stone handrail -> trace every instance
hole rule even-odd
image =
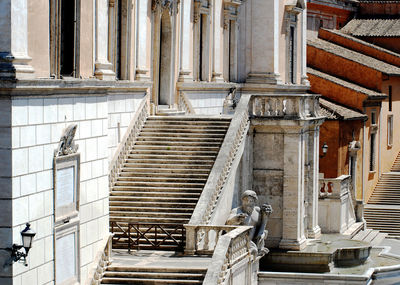
[[[149,92],[143,99],[132,120],[121,142],[116,150],[113,158],[110,163],[110,174],[109,178],[110,188],[114,184],[130,150],[141,130],[146,120],[150,113],[150,97]]]
[[[192,225],[186,224],[184,226],[186,230],[186,234],[192,237],[189,242],[189,244],[186,244],[185,253],[192,255],[196,254],[205,255],[212,255],[219,239],[222,235],[233,230],[237,228],[237,226],[231,225]]]
[[[112,234],[110,234],[103,240],[104,246],[102,247],[103,251],[99,252],[95,258],[95,260],[93,263],[94,267],[90,270],[89,275],[90,276],[83,285],[84,284],[89,285],[99,285],[101,284],[101,280],[105,271],[107,267],[107,266],[111,264],[112,239]]]
[[[178,95],[178,109],[181,111],[185,111],[187,115],[188,114],[195,114],[195,111],[193,107],[190,102],[190,101],[187,97],[183,92],[179,92]]]
[[[323,178],[319,179],[319,197],[322,198],[340,198],[341,196],[346,194],[350,192],[351,180],[351,176],[347,175],[342,175],[342,176],[335,178]]]
[[[248,106],[250,99],[250,95],[243,95],[239,103],[229,127],[220,150],[198,202],[188,225],[199,225],[208,224],[218,203],[218,199],[225,187],[229,177],[234,160],[241,159],[237,157],[237,153],[241,145],[244,144],[246,135],[249,127],[249,119]],[[187,242],[192,237],[187,235]]]
[[[252,228],[251,226],[237,226],[236,228],[225,234],[220,237],[214,251],[210,265],[208,267],[206,275],[203,284],[226,284],[229,282],[230,272],[233,267],[244,259],[248,258],[247,263],[251,262],[249,233]]]
[[[311,117],[320,117],[319,108],[318,95],[305,94],[295,94],[291,95],[283,94],[269,94],[268,96],[262,95],[253,95],[250,107],[250,115],[256,117],[280,118],[287,119],[305,119]]]

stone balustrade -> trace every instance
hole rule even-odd
[[[147,118],[150,114],[150,97],[149,92],[143,99],[140,105],[125,134],[119,145],[111,162],[110,163],[110,174],[109,179],[110,187],[114,184],[118,176],[118,174],[131,148],[139,134]]]
[[[199,254],[212,255],[219,239],[222,235],[231,231],[237,228],[237,226],[229,225],[224,225],[220,226],[216,225],[188,225],[184,225],[186,229],[186,235],[188,243],[186,244],[185,253],[192,255],[195,254]]]
[[[348,193],[350,189],[351,183],[351,176],[347,175],[342,175],[342,176],[335,178],[323,178],[319,179],[319,197],[322,198],[338,198]]]
[[[253,95],[251,101],[249,108],[250,108],[249,112],[251,116],[256,117],[276,118],[285,119],[305,119],[313,117],[319,117],[319,110],[318,95],[303,94],[285,95],[277,94],[268,94],[268,96],[262,95]]]
[[[233,229],[219,238],[213,254],[212,260],[209,266],[204,280],[204,284],[236,284],[234,278],[238,276],[239,283],[244,281],[243,285],[252,284],[251,270],[251,266],[254,262],[250,253],[250,244],[249,233],[252,227],[248,226],[232,226],[236,229]],[[233,275],[233,270],[235,271]]]
[[[226,190],[225,188],[232,172],[232,168],[237,167],[239,160],[240,162],[242,151],[239,156],[239,148],[244,146],[245,139],[249,126],[249,119],[248,106],[251,96],[247,95],[243,95],[237,107],[233,118],[226,134],[225,138],[210,174],[207,182],[204,188],[188,225],[200,225],[209,223],[216,208],[222,192]],[[187,244],[191,242],[187,237]],[[229,191],[233,191],[233,189],[229,189]]]
[[[193,107],[190,102],[190,101],[187,97],[183,92],[179,92],[178,95],[178,109],[181,111],[185,111],[186,114],[195,114],[195,111]]]

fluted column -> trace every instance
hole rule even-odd
[[[29,79],[34,77],[34,70],[28,63],[32,60],[28,55],[28,30],[27,23],[28,19],[27,0],[1,0],[0,5],[0,78],[21,79]]]

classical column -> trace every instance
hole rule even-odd
[[[108,60],[108,17],[108,11],[109,5],[108,0],[97,0],[96,5],[96,53],[95,70],[94,74],[98,79],[107,80],[115,80],[115,75],[112,64]],[[113,0],[109,0],[113,2]]]
[[[0,5],[0,78],[21,79],[30,79],[34,77],[34,70],[28,63],[32,60],[28,55],[28,31],[27,22],[28,18],[27,7],[27,0],[1,0]]]
[[[310,84],[308,80],[307,73],[307,57],[306,59],[307,49],[307,10],[303,9],[305,10],[302,10],[301,21],[301,26],[302,24],[301,31],[301,84],[305,85],[309,85]]]
[[[283,166],[284,170],[283,185],[283,199],[282,222],[282,239],[280,242],[279,247],[284,249],[299,250],[303,249],[306,245],[306,241],[304,225],[305,210],[304,191],[304,160],[305,148],[304,135],[301,128],[285,129],[284,140]]]
[[[319,191],[318,187],[319,171],[319,126],[313,126],[309,132],[308,137],[308,152],[307,156],[308,160],[306,164],[307,170],[307,201],[308,205],[307,209],[307,238],[311,238],[315,239],[320,237],[321,233],[321,230],[318,224],[318,203]]]
[[[181,0],[181,7],[180,38],[180,47],[179,68],[180,66],[179,73],[179,81],[193,81],[193,67],[190,60],[193,56],[191,50],[192,43],[191,30],[192,30],[191,17],[192,10],[191,9],[191,0]]]
[[[213,53],[212,76],[212,81],[220,82],[224,82],[223,73],[223,25],[220,24],[223,22],[222,16],[224,15],[221,12],[223,8],[223,0],[214,0],[212,15],[213,19],[212,23],[213,31]]]
[[[251,60],[250,71],[246,81],[250,83],[262,83],[275,84],[280,83],[279,66],[279,37],[280,33],[279,28],[279,15],[281,14],[279,10],[280,2],[279,0],[253,0],[251,3],[251,16],[248,20],[251,26]]]
[[[149,5],[148,0],[137,0],[136,5],[136,79],[141,79],[146,80],[150,79],[150,65],[149,67],[150,59],[150,40],[149,17],[150,19],[149,10]]]

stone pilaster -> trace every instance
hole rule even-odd
[[[289,129],[285,131],[283,142],[284,146],[283,155],[283,199],[282,222],[282,239],[278,247],[285,249],[300,250],[306,246],[306,240],[304,228],[305,205],[304,200],[304,156],[305,152],[304,137],[302,129],[294,128],[296,129]]]
[[[179,74],[179,78],[178,80],[183,82],[188,81],[193,81],[193,66],[190,61],[192,56],[191,47],[193,43],[193,37],[191,37],[191,28],[192,30],[191,17],[192,12],[191,5],[191,0],[181,0],[181,13],[180,17],[181,17],[180,33],[181,40],[180,49],[179,68],[180,66]]]
[[[279,8],[280,5],[279,0],[271,0],[267,1],[263,0],[255,0],[251,2],[251,17],[246,19],[246,20],[251,27],[251,59],[250,70],[246,82],[251,83],[259,83],[276,84],[280,82],[279,67],[279,17],[280,13]]]
[[[95,70],[94,74],[98,79],[107,80],[115,80],[115,75],[112,64],[108,60],[108,6],[108,0],[97,0],[96,11],[96,53]]]
[[[2,0],[0,4],[0,78],[19,79],[30,79],[34,77],[34,71],[32,67],[29,63],[31,59],[28,55],[28,30],[27,23],[28,19],[27,6],[27,0]]]

